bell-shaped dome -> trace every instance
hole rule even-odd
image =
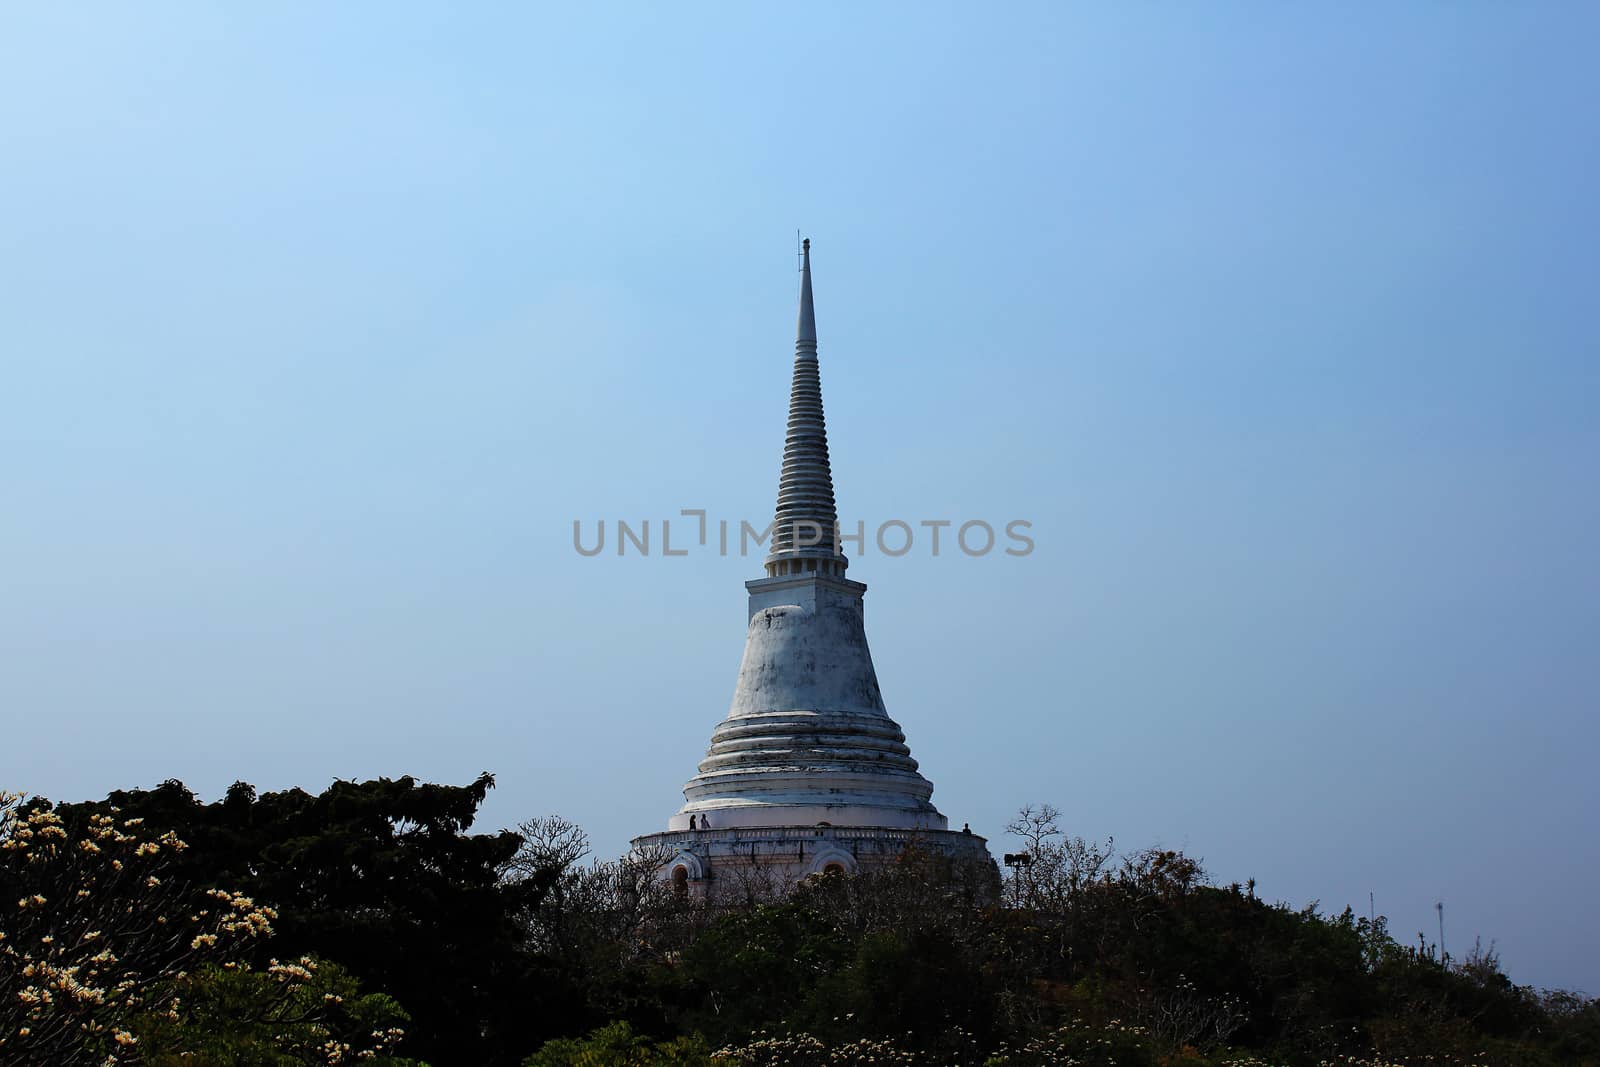
[[[947,823],[930,802],[932,786],[919,772],[900,728],[885,711],[864,630],[861,583],[811,574],[750,581],[752,612],[730,713],[713,731],[711,747],[685,791],[687,803],[672,824],[698,813],[716,827],[826,824],[944,829]]]

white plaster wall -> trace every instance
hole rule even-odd
[[[778,582],[785,587],[751,590],[752,608],[744,651],[729,715],[734,717],[767,711],[806,710],[851,711],[886,714],[864,629],[860,585],[813,577],[797,580],[767,580],[749,583],[752,587]],[[777,601],[757,608],[757,601]]]
[[[751,606],[745,648],[729,714],[714,730],[708,754],[684,789],[686,804],[668,821],[671,830],[688,830],[690,819],[710,818],[712,827],[808,826],[823,825],[943,830],[948,823],[931,803],[932,785],[920,772],[901,731],[884,708],[863,625],[863,584],[831,576],[807,574],[749,581]]]
[[[958,831],[911,831],[882,827],[772,827],[768,828],[670,832],[647,835],[632,842],[637,850],[661,848],[671,853],[661,868],[661,878],[671,881],[676,867],[684,870],[687,882],[701,898],[732,898],[765,891],[781,894],[801,879],[836,864],[849,874],[893,865],[907,848],[913,847],[969,865],[978,875],[998,877],[983,837]]]

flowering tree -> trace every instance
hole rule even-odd
[[[520,844],[515,833],[470,834],[469,829],[494,780],[486,773],[468,786],[435,785],[409,778],[336,782],[318,795],[295,789],[260,794],[242,781],[208,804],[175,780],[149,790],[115,791],[106,800],[59,807],[70,824],[98,813],[145,817],[149,826],[173,831],[192,847],[176,859],[174,871],[195,885],[221,884],[269,902],[278,910],[272,941],[236,957],[264,970],[270,956],[335,960],[366,987],[393,995],[411,1016],[406,1051],[420,1059],[440,1063],[511,1064],[546,1037],[559,1035],[569,1015],[563,993],[524,945],[515,920],[547,887],[539,881],[505,884],[499,874]]]
[[[20,1067],[96,1062],[107,1065],[140,1063],[141,1051],[130,1021],[143,1010],[176,1006],[160,1002],[187,971],[209,960],[221,960],[242,944],[270,935],[275,912],[242,895],[215,888],[200,894],[168,877],[173,858],[188,846],[173,833],[146,833],[141,820],[100,813],[70,827],[48,804],[36,801],[24,806],[18,794],[0,793],[0,1061]]]
[[[145,1055],[145,1067],[176,1067],[201,1063],[249,1064],[276,1067],[341,1067],[357,1063],[370,1067],[408,1067],[416,1061],[395,1058],[391,1052],[402,1039],[407,1016],[395,1001],[382,993],[362,993],[355,979],[336,964],[307,956],[287,963],[274,960],[260,970],[243,963],[206,964],[173,984],[171,1002],[136,1019],[132,1028]]]

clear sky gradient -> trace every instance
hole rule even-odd
[[[1267,899],[1387,913],[1402,940],[1435,928],[1440,899],[1452,953],[1495,939],[1515,980],[1598,991],[1600,568],[1598,7],[1589,4],[556,6],[368,4],[7,6],[0,29],[0,783],[72,800],[178,777],[211,799],[237,778],[267,789],[384,775],[464,782],[486,768],[498,776],[482,828],[557,811],[587,826],[603,854],[665,824],[732,693],[755,558],[577,556],[571,522],[662,520],[686,507],[765,524],[776,489],[793,336],[796,226],[813,238],[822,370],[840,507],[847,520],[1030,520],[1038,548],[1028,557],[855,553],[881,685],[947,815],[1006,847],[1001,828],[1021,803],[1053,801],[1071,833],[1186,849],[1224,883],[1254,877]]]

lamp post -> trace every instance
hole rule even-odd
[[[1031,878],[1031,867],[1033,860],[1031,853],[1025,851],[1020,853],[1002,855],[1004,865],[1013,868],[1029,868],[1028,893],[1030,903],[1033,895],[1033,888]],[[1019,881],[1019,905],[1021,901],[1021,886]]]

